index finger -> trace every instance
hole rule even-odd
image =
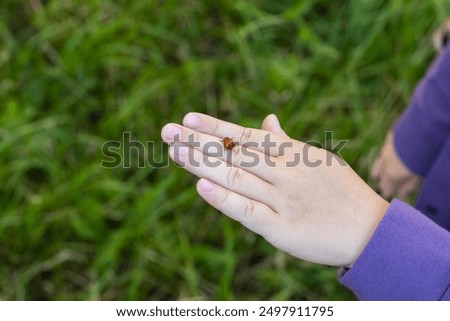
[[[279,156],[279,146],[284,142],[288,141],[287,139],[265,130],[245,127],[217,119],[208,115],[197,113],[187,113],[183,120],[183,125],[200,132],[222,138],[229,137],[241,145],[250,143],[254,144],[251,147],[268,155],[273,156]]]

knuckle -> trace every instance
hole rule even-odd
[[[212,124],[213,127],[211,132],[215,135],[217,135],[219,128],[219,123],[217,121],[213,121]]]
[[[194,142],[200,142],[200,137],[198,132],[193,132],[193,136]]]
[[[252,129],[247,127],[244,127],[241,134],[239,142],[242,144],[243,143],[250,141],[250,140],[252,136]]]
[[[221,203],[224,204],[226,203],[228,198],[230,194],[228,191],[224,191],[226,192],[222,193],[222,196],[220,200]]]
[[[247,198],[245,201],[243,211],[243,220],[246,221],[250,218],[255,211],[255,203],[249,199]]]
[[[240,184],[242,180],[243,175],[243,171],[241,169],[234,167],[232,167],[228,173],[227,180],[228,187],[232,187]]]

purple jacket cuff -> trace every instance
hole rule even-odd
[[[450,134],[450,92],[448,89],[450,82],[450,46],[447,46],[446,50],[437,58],[415,90],[411,103],[409,107],[398,121],[394,129],[394,144],[397,152],[400,158],[411,171],[425,177],[432,164],[439,152],[445,140]]]
[[[368,244],[351,268],[340,277],[340,282],[352,290],[359,299],[366,300],[450,300],[450,233],[434,223],[414,208],[398,200],[393,200],[388,210]]]

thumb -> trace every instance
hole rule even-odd
[[[279,135],[283,137],[289,138],[289,137],[284,131],[281,127],[277,117],[273,114],[269,114],[271,115],[266,116],[262,123],[261,129],[272,132],[273,133]]]
[[[383,165],[382,162],[381,158],[378,158],[372,166],[370,173],[370,177],[375,180],[378,180],[380,175],[381,174]]]

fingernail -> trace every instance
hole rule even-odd
[[[189,113],[189,114],[186,115],[183,122],[185,126],[195,129],[201,125],[201,120],[197,115]]]
[[[212,183],[207,180],[204,180],[204,178],[201,182],[200,186],[202,190],[207,191],[211,191],[213,188],[214,187]]]
[[[184,156],[188,154],[189,148],[185,146],[175,146],[174,149],[174,154],[181,156]]]
[[[178,134],[178,139],[181,132],[179,128],[173,125],[167,125],[164,129],[163,136],[169,141],[174,141],[177,137]]]

